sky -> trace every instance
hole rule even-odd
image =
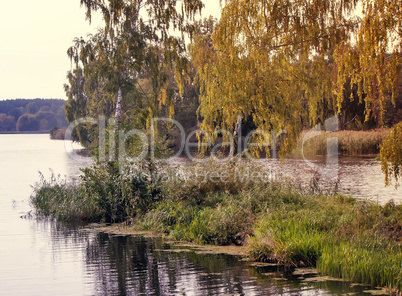
[[[54,98],[67,99],[62,85],[67,82],[66,75],[70,69],[71,65],[66,53],[75,37],[84,37],[91,32],[95,32],[97,27],[102,23],[100,17],[95,18],[91,26],[85,18],[85,8],[80,6],[80,0],[22,0],[18,1],[2,1],[2,14],[0,18],[0,100],[23,98]],[[220,12],[219,0],[204,0],[205,6],[203,13],[204,18],[211,15],[219,18]]]

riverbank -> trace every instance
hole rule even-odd
[[[0,134],[11,135],[18,134],[16,135],[22,134],[20,135],[28,134],[26,135],[33,134],[49,134],[49,130],[43,130],[41,131],[1,131]]]
[[[54,215],[63,220],[80,219],[90,221],[123,222],[135,226],[136,230],[157,231],[170,240],[216,245],[242,245],[248,247],[247,256],[252,260],[284,265],[288,269],[307,266],[317,267],[321,273],[356,282],[385,287],[392,291],[402,291],[401,250],[402,226],[402,206],[391,202],[383,206],[367,201],[357,200],[351,197],[335,194],[330,195],[316,194],[314,190],[302,189],[283,180],[271,180],[264,178],[263,170],[253,163],[251,175],[244,164],[231,163],[225,164],[209,162],[201,165],[190,165],[185,172],[174,169],[164,176],[161,172],[169,170],[150,163],[133,173],[120,172],[115,164],[104,164],[85,170],[81,183],[69,184],[55,178],[38,183],[31,201],[39,213]]]

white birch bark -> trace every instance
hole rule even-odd
[[[118,95],[116,104],[116,108],[115,115],[116,123],[119,123],[122,113],[122,90],[121,85],[118,90]]]
[[[119,123],[122,116],[122,83],[121,83],[118,90],[118,95],[116,104],[116,108],[115,115],[116,123],[115,128],[117,128]],[[137,23],[139,18],[139,14],[143,0],[139,0],[136,15],[135,14],[132,24],[133,31],[137,28]],[[127,50],[127,54],[125,63],[127,66],[129,58],[129,53]],[[127,77],[127,67],[123,73],[123,77]],[[131,34],[128,36],[131,37]]]

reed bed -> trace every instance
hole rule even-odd
[[[384,139],[389,135],[390,131],[389,129],[374,129],[376,130],[362,131],[357,131],[347,130],[328,133],[323,132],[320,134],[308,140],[302,146],[303,139],[306,135],[306,131],[302,133],[297,143],[297,148],[294,153],[298,154],[304,153],[305,156],[319,155],[327,155],[328,139],[337,139],[339,154],[347,156],[378,155],[380,151],[380,146]]]

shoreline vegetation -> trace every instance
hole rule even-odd
[[[298,267],[315,267],[323,274],[386,289],[393,294],[402,292],[402,205],[390,201],[384,205],[343,195],[336,192],[318,192],[313,188],[304,188],[284,180],[275,180],[266,175],[262,166],[256,163],[241,160],[218,163],[211,161],[201,164],[194,163],[184,167],[173,167],[148,160],[129,165],[123,170],[115,163],[103,163],[84,169],[79,182],[68,183],[59,177],[53,176],[48,180],[43,178],[34,188],[31,203],[40,215],[50,215],[62,220],[82,220],[90,222],[122,223],[138,231],[150,231],[160,233],[170,240],[206,245],[237,245],[247,249],[247,257],[252,261],[280,264],[291,270]]]
[[[49,130],[44,130],[42,131],[20,131],[22,132],[16,131],[11,131],[3,132],[5,131],[0,132],[0,134],[9,135],[20,134],[24,135],[25,134],[49,134]]]
[[[376,157],[380,152],[380,147],[385,138],[390,134],[391,129],[387,128],[379,128],[365,131],[361,130],[345,130],[325,133],[325,132],[310,139],[303,144],[303,139],[307,132],[302,132],[297,142],[296,147],[293,152],[294,156],[302,155],[302,150],[305,156],[309,156],[326,155],[328,146],[327,141],[332,138],[336,138],[337,139],[339,155],[344,156],[371,156]]]
[[[66,129],[60,129],[56,126],[54,126],[50,131],[50,139],[53,140],[63,140],[65,139]]]

